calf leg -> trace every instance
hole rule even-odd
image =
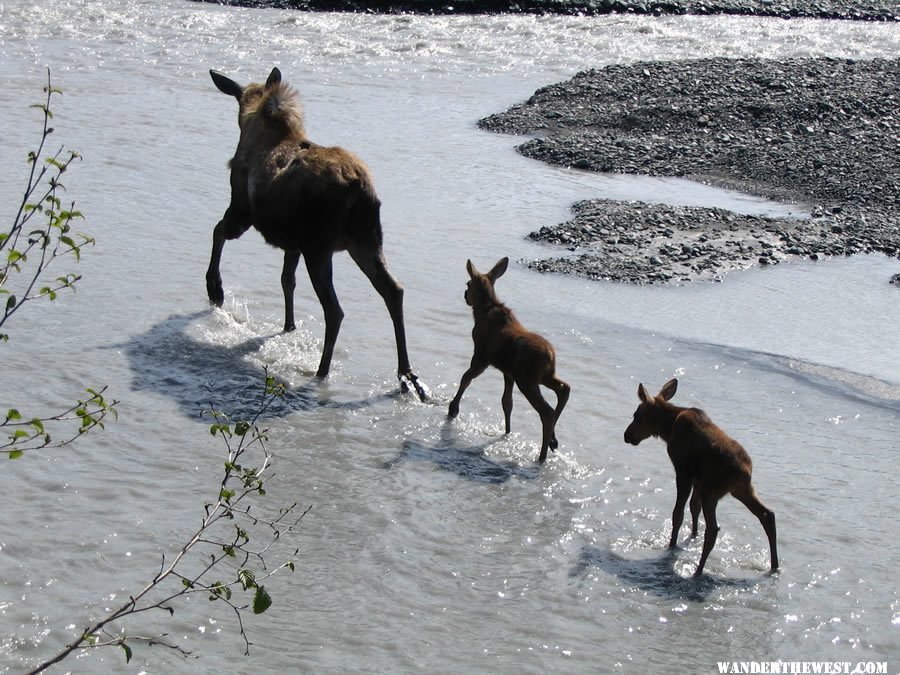
[[[285,313],[284,332],[289,332],[295,330],[294,313],[294,291],[296,283],[296,270],[300,256],[300,251],[285,251],[283,268],[281,278],[281,283],[284,295],[285,305]]]
[[[504,374],[504,390],[501,401],[505,419],[505,433],[509,434],[511,430],[511,414],[513,406],[512,393],[512,389],[514,382],[513,377],[505,372]]]
[[[332,261],[331,252],[305,255],[307,269],[315,292],[323,308],[325,321],[325,333],[324,344],[320,362],[316,375],[319,379],[326,377],[329,371],[335,345],[342,320],[344,315],[339,303],[333,286],[332,273]]]
[[[550,443],[550,448],[555,451],[558,447],[558,442],[555,432],[555,426],[568,400],[570,393],[570,386],[554,374],[545,380],[542,384],[555,392],[557,397],[557,404],[554,415],[554,429],[551,436]]]
[[[398,359],[398,376],[405,391],[409,381],[422,401],[428,400],[427,390],[412,371],[409,361],[406,342],[403,308],[404,289],[388,270],[380,247],[368,247],[352,243],[348,248],[350,255],[383,299],[386,305],[393,323]]]
[[[451,402],[448,411],[448,416],[452,418],[456,417],[459,411],[459,405],[464,392],[475,378],[482,374],[486,368],[486,364],[480,362],[473,356],[469,369],[462,376],[458,390],[454,398]]]
[[[699,563],[697,569],[694,574],[695,578],[700,577],[708,557],[714,546],[716,541],[719,529],[717,525],[716,512],[716,508],[720,497],[717,495],[704,494],[701,498],[702,502],[702,509],[705,522],[705,531],[703,547]]]
[[[213,243],[210,261],[206,276],[206,283],[209,300],[211,304],[221,307],[224,301],[224,292],[219,268],[225,241],[238,238],[251,226],[249,220],[229,207],[223,217],[215,227],[213,235]]]
[[[692,493],[690,501],[690,509],[692,520],[692,524],[691,537],[696,537],[698,534],[698,523],[701,507],[700,492],[695,486]]]
[[[555,421],[555,414],[553,409],[546,401],[543,397],[540,391],[540,385],[536,382],[527,382],[517,381],[517,385],[529,402],[539,414],[542,422],[542,441],[540,453],[538,462],[543,463],[546,459],[554,431]]]
[[[676,472],[676,502],[672,514],[672,529],[669,544],[669,548],[676,548],[678,533],[683,522],[684,514],[684,508],[691,493],[692,483],[690,476],[685,472],[680,473]]]
[[[754,489],[750,483],[732,492],[737,499],[746,505],[749,510],[759,519],[766,533],[769,542],[770,550],[770,569],[773,571],[779,568],[779,564],[777,550],[775,516],[774,513],[762,504],[757,497]]]

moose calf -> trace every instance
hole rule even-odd
[[[636,446],[651,435],[661,438],[667,443],[667,450],[676,472],[677,497],[672,516],[672,529],[669,547],[675,548],[678,531],[682,523],[685,504],[691,494],[692,536],[697,536],[699,514],[702,507],[706,528],[702,552],[694,577],[700,576],[717,537],[716,507],[720,499],[729,492],[746,506],[761,522],[769,541],[772,571],[779,567],[777,552],[775,514],[760,502],[751,483],[752,461],[743,447],[724,432],[700,409],[679,407],[669,403],[677,388],[677,379],[672,379],[664,385],[656,397],[650,396],[641,383],[638,389],[638,396],[641,402],[624,434],[625,441]]]
[[[501,400],[505,418],[505,432],[509,433],[512,408],[512,387],[514,382],[540,415],[543,431],[539,462],[544,463],[549,448],[555,451],[558,445],[555,433],[555,425],[569,397],[571,387],[555,375],[555,351],[547,340],[523,327],[509,308],[498,300],[494,290],[495,281],[506,271],[509,261],[505,256],[486,274],[480,274],[469,259],[466,266],[470,277],[464,296],[467,303],[472,307],[474,318],[473,338],[474,350],[470,366],[462,377],[458,391],[450,404],[448,414],[452,418],[458,414],[460,401],[466,388],[490,365],[500,370],[504,376],[504,392]],[[557,394],[557,406],[554,411],[541,394],[540,384],[552,389]]]

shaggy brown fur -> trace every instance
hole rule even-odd
[[[409,367],[403,317],[403,289],[386,268],[382,247],[380,205],[369,170],[358,157],[339,147],[322,147],[306,139],[302,108],[293,89],[282,82],[280,70],[274,68],[265,84],[240,85],[220,73],[209,71],[218,89],[238,100],[239,143],[230,164],[231,203],[214,231],[212,254],[206,277],[209,301],[220,307],[225,298],[219,268],[225,240],[238,238],[253,225],[269,244],[285,251],[281,280],[285,303],[284,331],[295,329],[293,301],[296,268],[302,255],[314,289],[323,308],[326,322],[324,345],[317,376],[327,376],[343,315],[332,282],[332,254],[346,249],[386,303],[394,327],[398,359],[398,376],[404,389],[411,385],[424,401],[428,392]]]
[[[512,384],[516,384],[541,417],[543,430],[539,462],[544,462],[549,448],[555,451],[558,445],[555,433],[555,425],[568,400],[571,387],[555,375],[555,350],[546,339],[524,328],[509,308],[498,300],[494,290],[494,282],[507,270],[508,258],[502,258],[487,275],[479,273],[470,260],[466,263],[470,277],[465,294],[465,301],[472,307],[475,324],[473,330],[474,352],[469,369],[464,373],[457,393],[450,405],[448,413],[451,419],[458,414],[460,401],[465,390],[490,365],[500,370],[504,376],[504,392],[501,400],[505,418],[505,431],[509,434],[512,408]],[[540,393],[540,384],[552,389],[557,394],[557,406],[554,411]]]
[[[667,443],[667,450],[676,472],[677,497],[672,516],[672,529],[669,546],[674,549],[683,519],[684,508],[689,496],[692,519],[692,537],[697,535],[699,514],[702,507],[706,527],[703,549],[694,577],[700,576],[717,537],[716,507],[721,498],[729,493],[743,503],[760,521],[767,535],[770,547],[771,570],[776,570],[779,566],[777,553],[775,515],[759,501],[751,482],[752,462],[744,448],[712,422],[702,410],[675,406],[668,402],[674,395],[677,388],[677,380],[673,379],[666,383],[656,397],[650,396],[641,383],[638,389],[638,396],[641,402],[624,434],[625,442],[635,445],[652,435],[660,438]]]

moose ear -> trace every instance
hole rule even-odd
[[[270,88],[280,83],[282,78],[280,70],[276,67],[274,67],[271,72],[266,82],[266,89]]]
[[[509,257],[505,257],[497,262],[487,275],[491,280],[493,282],[505,273],[507,269],[509,261]]]
[[[213,81],[217,88],[223,93],[233,96],[239,100],[243,92],[243,87],[238,84],[234,81],[226,76],[213,70],[209,70],[210,74]]]
[[[471,278],[475,278],[479,274],[478,271],[473,264],[469,258],[466,264],[467,271]]]
[[[643,403],[647,403],[651,398],[644,387],[642,383],[638,386],[638,397]]]
[[[676,378],[673,378],[664,385],[660,391],[659,395],[662,399],[667,401],[671,399],[674,395],[676,393],[678,382]]]

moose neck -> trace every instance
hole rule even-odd
[[[653,408],[654,412],[652,420],[653,428],[652,434],[668,443],[675,420],[686,408],[676,406],[666,401],[657,401]]]
[[[512,312],[499,300],[492,288],[488,293],[481,295],[476,303],[472,307],[473,314],[476,321],[485,320],[494,320],[501,319],[506,322],[512,316]]]

